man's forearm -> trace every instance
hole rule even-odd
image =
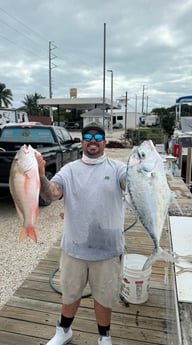
[[[57,200],[62,197],[62,192],[59,187],[49,181],[46,176],[40,176],[40,181],[41,185],[40,192],[41,197],[46,201],[50,202],[56,200]]]
[[[46,176],[41,176],[40,179],[41,186],[40,189],[40,196],[41,196],[43,200],[48,201],[52,201],[52,192],[50,187],[50,183]]]

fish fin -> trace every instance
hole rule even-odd
[[[173,255],[160,247],[159,248],[154,250],[152,253],[147,259],[143,267],[143,270],[145,270],[152,266],[153,263],[159,260],[162,260],[170,262],[174,263],[173,262],[175,261]]]
[[[20,232],[19,233],[19,242],[23,240],[27,237],[30,237],[36,244],[37,242],[37,236],[35,230],[36,229],[32,226],[27,226],[29,227],[25,227],[21,228]]]
[[[19,234],[19,238],[18,236],[19,242],[23,240],[27,237],[27,233],[26,228],[25,229],[24,227],[20,229]]]
[[[32,226],[30,226],[26,228],[27,230],[27,236],[31,238],[33,240],[34,240],[35,243],[37,243],[37,234],[36,236],[35,228]]]
[[[124,195],[124,202],[125,208],[127,208],[133,211],[134,209],[134,208],[131,202],[131,198],[129,193],[127,191]]]
[[[23,220],[23,215],[21,211],[15,202],[14,202],[16,210],[17,213],[20,219]]]

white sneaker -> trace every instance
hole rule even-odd
[[[99,337],[98,341],[98,345],[112,345],[111,336],[103,336]]]
[[[72,337],[72,331],[70,327],[68,331],[68,332],[65,333],[63,327],[59,326],[59,323],[57,323],[56,328],[56,332],[54,336],[46,345],[64,345],[71,341]]]

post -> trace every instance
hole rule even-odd
[[[57,108],[58,122],[58,126],[60,126],[60,108],[58,104]]]
[[[51,67],[51,41],[49,41],[49,97],[51,100],[52,96],[52,82]],[[49,111],[51,120],[51,124],[53,124],[53,113],[52,106],[49,106]]]
[[[148,95],[146,98],[146,114],[148,114]]]
[[[105,68],[106,52],[106,23],[104,23],[104,46],[103,61],[103,126],[105,129]]]
[[[137,126],[137,93],[135,96],[135,130]]]
[[[125,132],[124,137],[125,135],[125,139],[126,141],[126,137],[127,123],[127,92],[126,90],[125,104]]]
[[[144,110],[144,97],[145,89],[145,85],[143,85],[143,89],[142,98],[142,111],[141,112],[143,116]]]
[[[56,46],[51,43],[53,42],[49,41],[49,98],[51,99],[53,94],[52,91],[52,68],[55,68],[56,66],[56,65],[52,63],[52,60],[57,57],[55,56],[57,55],[52,54],[52,50],[56,48]],[[50,114],[51,122],[53,125],[53,113],[52,106],[49,106],[49,110]]]
[[[192,148],[190,147],[188,147],[187,159],[186,174],[186,185],[189,187],[191,183],[191,168],[192,152]]]
[[[113,123],[113,70],[106,70],[111,73],[111,118],[110,129],[112,133]]]

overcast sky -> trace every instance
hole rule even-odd
[[[71,88],[77,88],[77,97],[103,97],[103,89],[104,23],[106,23],[106,69],[113,70],[113,87],[114,101],[128,93],[128,111],[134,111],[137,97],[137,110],[141,112],[143,88],[144,88],[144,111],[152,109],[158,107],[168,107],[174,105],[177,97],[192,94],[192,0],[69,0],[16,0],[1,0],[0,7],[0,82],[5,83],[7,88],[12,90],[14,100],[13,107],[23,106],[22,101],[26,96],[36,92],[49,99],[49,42],[51,42],[52,97],[69,97]],[[106,97],[110,99],[111,93],[111,73],[106,71]]]

